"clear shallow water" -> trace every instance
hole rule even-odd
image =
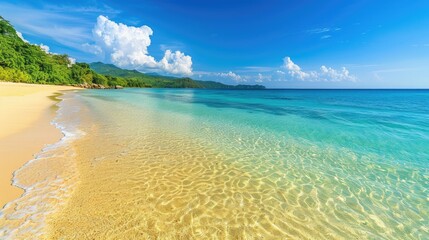
[[[79,182],[67,202],[66,206],[47,220],[46,237],[51,238],[172,238],[236,238],[383,239],[428,239],[429,233],[429,91],[301,90],[228,91],[213,90],[124,89],[120,91],[83,91],[71,97],[80,104],[85,113],[79,129],[87,134],[73,143],[79,175]],[[67,118],[58,123],[68,126]]]
[[[47,146],[32,159],[19,169],[14,172],[13,183],[16,187],[22,188],[25,192],[21,197],[9,203],[2,209],[0,209],[0,239],[42,239],[45,234],[46,222],[47,217],[58,211],[66,204],[68,199],[72,193],[74,187],[79,180],[75,161],[76,153],[72,142],[85,135],[78,128],[82,112],[78,103],[71,96],[64,99],[58,104],[59,108],[57,115],[53,123],[64,135],[59,142]],[[58,122],[67,122],[67,124],[58,124]]]

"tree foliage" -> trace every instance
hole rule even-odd
[[[165,88],[197,88],[220,89],[263,89],[266,87],[259,85],[241,85],[235,86],[223,84],[218,82],[210,81],[204,81],[194,80],[190,78],[179,78],[163,76],[151,74],[146,74],[139,72],[135,70],[127,70],[119,68],[114,65],[110,64],[105,64],[100,62],[96,62],[90,64],[91,69],[98,73],[115,77],[124,80],[128,83],[124,86],[135,87],[142,87]]]
[[[135,70],[124,70],[110,64],[96,63],[89,64],[83,63],[79,63],[73,64],[68,56],[64,54],[54,54],[45,52],[40,46],[31,44],[25,41],[19,37],[16,31],[9,22],[0,16],[0,80],[7,81],[31,83],[51,84],[62,85],[74,85],[78,84],[91,85],[93,84],[102,85],[106,87],[119,85],[126,87],[141,87],[145,88],[149,87],[160,88],[237,88],[237,87],[214,82],[197,81],[189,78],[178,78],[155,75],[144,74]],[[260,88],[264,86],[247,86],[247,88]]]
[[[39,46],[30,44],[21,39],[17,34],[15,30],[8,21],[0,17],[0,80],[19,82],[68,85],[84,83],[99,83],[107,86],[108,82],[105,76],[101,76],[90,69],[88,64],[73,64],[67,55],[52,54],[44,52]]]

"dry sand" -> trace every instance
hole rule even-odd
[[[56,106],[55,96],[59,95],[64,90],[78,89],[73,87],[15,83],[0,82],[0,208],[4,206],[7,202],[14,200],[22,194],[23,190],[11,185],[14,171],[18,169],[35,156],[42,148],[48,144],[54,143],[59,140],[62,136],[61,132],[50,123],[55,116]]]

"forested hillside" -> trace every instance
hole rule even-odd
[[[157,75],[153,75],[145,74],[135,70],[127,70],[119,68],[112,64],[106,64],[99,62],[90,63],[90,67],[97,73],[111,76],[126,80],[129,86],[143,87],[164,88],[197,88],[220,89],[263,89],[266,87],[259,85],[228,85],[213,81],[204,81],[194,80],[190,78],[177,78]]]
[[[214,82],[197,81],[190,78],[178,78],[146,74],[133,70],[124,70],[110,64],[94,63],[90,65],[86,63],[76,63],[65,54],[56,54],[45,52],[40,46],[28,43],[21,38],[11,24],[6,20],[0,16],[0,81],[6,81],[32,83],[63,85],[78,85],[84,87],[111,87],[119,85],[126,87],[179,88],[224,88],[229,89],[242,88],[243,86],[237,87]],[[259,89],[265,87],[256,85],[254,86],[245,86],[245,88],[255,88]]]
[[[84,63],[78,63],[74,64],[68,56],[63,54],[54,54],[46,53],[40,46],[31,44],[20,38],[15,30],[8,21],[0,17],[0,80],[7,81],[33,83],[65,85],[83,84],[85,83],[90,84],[94,83],[107,86],[111,82],[116,80],[96,73],[90,69],[88,64]]]

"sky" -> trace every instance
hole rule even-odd
[[[408,1],[385,1],[371,0],[351,1],[329,0],[322,1],[252,0],[243,1],[147,0],[108,1],[86,0],[70,0],[19,1],[1,0],[0,5],[0,15],[10,21],[25,40],[41,46],[46,52],[66,54],[80,62],[100,61],[114,64],[122,68],[138,70],[142,72],[218,81],[229,84],[261,84],[270,88],[429,88],[429,1],[424,0]]]

